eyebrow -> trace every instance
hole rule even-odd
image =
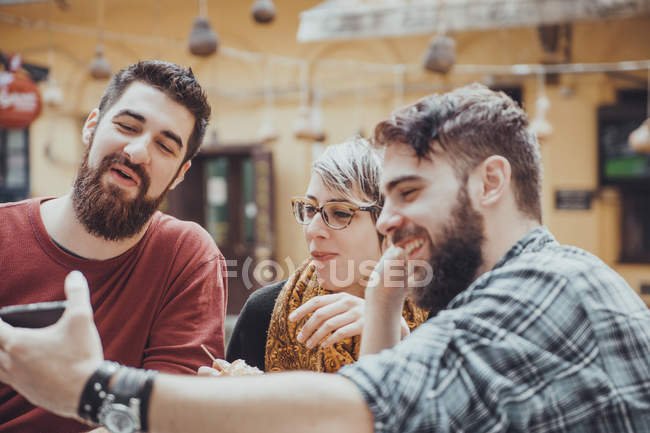
[[[418,180],[422,180],[422,177],[417,175],[404,175],[396,178],[387,183],[385,187],[385,192],[388,193],[393,189],[399,184],[403,182]]]
[[[142,115],[136,112],[127,109],[123,109],[116,114],[113,118],[114,119],[124,115],[131,117],[137,120],[142,123],[146,123],[146,118]],[[168,130],[165,130],[161,133],[173,141],[177,144],[180,150],[184,149],[183,148],[183,144],[181,139],[178,135],[173,132]]]
[[[349,200],[345,198],[334,198],[332,199],[326,200],[325,203],[336,202],[349,202]],[[315,196],[311,195],[306,195],[306,199],[307,198],[316,202],[317,203],[319,203],[317,198]]]

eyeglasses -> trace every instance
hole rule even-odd
[[[361,207],[347,202],[329,202],[320,207],[313,201],[309,199],[301,197],[296,197],[291,200],[292,209],[298,223],[303,225],[307,225],[311,223],[316,214],[320,212],[325,223],[329,227],[336,230],[343,229],[349,225],[354,215],[358,211],[371,211],[380,208],[376,206]]]

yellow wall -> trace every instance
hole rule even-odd
[[[338,142],[362,129],[368,134],[376,122],[387,116],[400,100],[392,90],[396,76],[390,72],[370,71],[355,65],[329,65],[318,62],[327,59],[353,59],[382,64],[419,63],[430,36],[346,42],[299,44],[295,41],[299,12],[320,3],[316,0],[276,1],[278,20],[269,26],[255,25],[249,15],[250,1],[209,1],[209,17],[224,46],[253,52],[273,54],[310,61],[312,85],[326,92],[342,88],[350,91],[335,98],[326,96],[322,106],[328,143]],[[577,245],[594,253],[618,270],[637,291],[642,281],[650,282],[650,266],[618,265],[620,206],[616,189],[602,190],[589,211],[555,211],[553,197],[555,189],[597,189],[597,106],[614,102],[615,90],[631,84],[604,74],[560,76],[560,86],[547,87],[551,105],[548,116],[555,133],[541,146],[545,171],[543,200],[545,220],[560,242]],[[80,125],[88,111],[96,105],[106,83],[94,81],[85,73],[97,41],[83,30],[96,27],[96,1],[69,0],[70,10],[63,12],[52,4],[42,3],[0,7],[2,16],[21,16],[33,21],[51,21],[66,27],[48,32],[46,28],[26,28],[0,20],[1,51],[22,53],[29,62],[47,64],[49,46],[55,49],[53,74],[64,89],[67,102],[59,109],[46,108],[32,128],[31,154],[33,195],[56,195],[67,191],[81,154]],[[262,89],[263,71],[261,62],[242,61],[225,53],[205,59],[192,57],[185,47],[193,17],[197,14],[196,3],[167,0],[106,0],[105,30],[124,36],[105,41],[106,55],[115,70],[140,59],[157,57],[191,66],[207,88],[214,110],[213,125],[222,141],[254,141],[264,108],[262,97],[235,98],[226,94]],[[300,96],[294,91],[276,99],[273,115],[281,138],[270,146],[274,153],[277,247],[278,258],[290,257],[295,263],[307,254],[300,229],[288,211],[288,198],[302,192],[308,181],[311,145],[293,138],[292,131]],[[577,23],[573,28],[573,62],[605,62],[650,59],[650,17],[606,22]],[[492,64],[539,63],[543,57],[535,28],[456,33],[459,64]],[[415,69],[406,73],[407,84],[424,86],[421,91],[405,93],[401,102],[408,103],[436,89],[442,90],[484,77],[453,74],[443,78]],[[272,85],[284,89],[300,85],[300,67],[296,63],[273,61]],[[495,77],[498,83],[523,85],[525,108],[533,114],[536,95],[536,78]],[[48,142],[54,158],[44,157]],[[567,88],[573,95],[565,96]]]

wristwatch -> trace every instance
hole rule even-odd
[[[104,426],[112,433],[132,433],[141,431],[140,412],[140,402],[138,398],[128,398],[128,401],[120,396],[113,394],[107,394],[99,410],[98,417],[99,423]]]
[[[97,425],[103,425],[112,433],[124,433],[147,432],[147,425],[148,405],[156,371],[124,367],[114,362],[104,361],[87,382],[79,402],[78,413],[83,419]]]

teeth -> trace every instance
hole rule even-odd
[[[121,170],[117,169],[115,170],[123,177],[128,178],[126,179],[131,179],[131,176],[130,176],[126,173]]]
[[[406,244],[404,248],[406,253],[409,254],[414,250],[424,244],[424,241],[421,239],[417,239],[413,241],[407,244]]]

